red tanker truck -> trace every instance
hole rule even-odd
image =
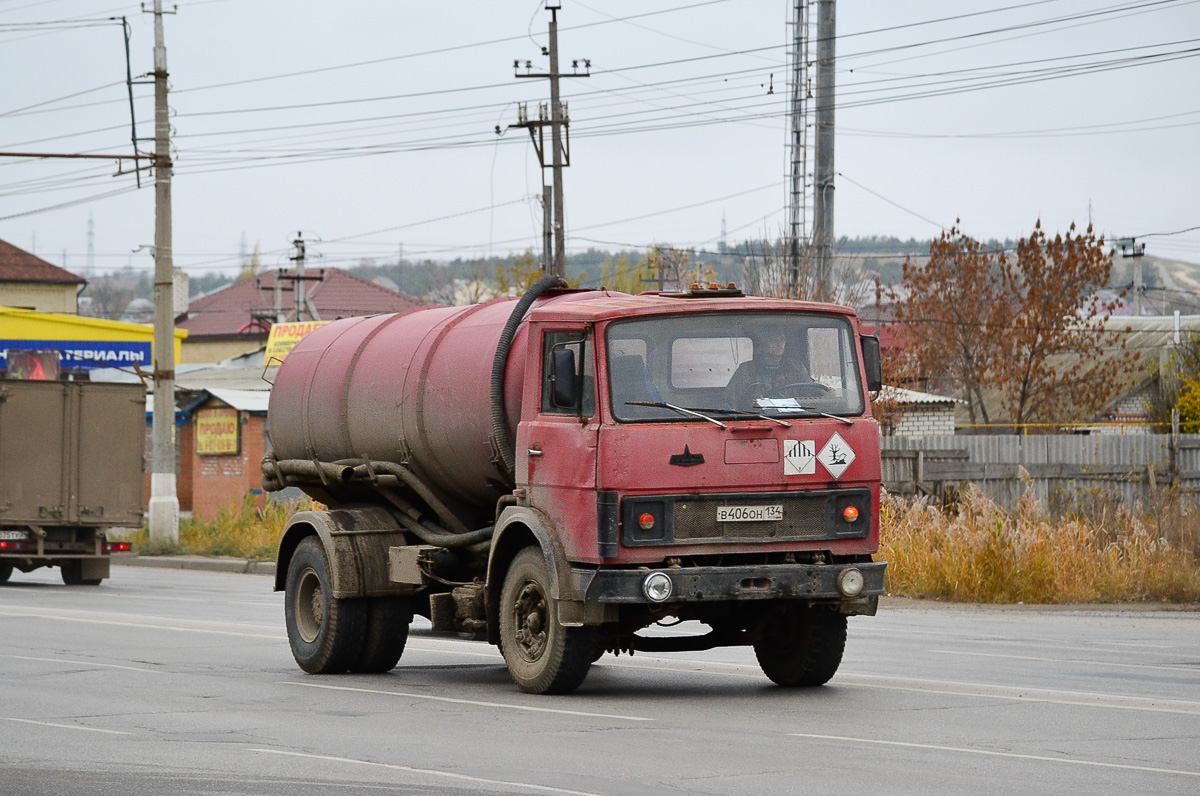
[[[271,393],[268,422],[272,450],[262,463],[266,490],[297,486],[328,508],[295,514],[280,539],[275,589],[285,591],[286,626],[294,658],[307,673],[388,672],[401,658],[413,613],[429,617],[435,630],[471,634],[499,646],[516,686],[529,693],[567,693],[580,686],[593,662],[606,653],[690,651],[737,645],[751,645],[766,676],[782,686],[815,686],[829,681],[841,663],[848,615],[874,614],[884,586],[885,562],[876,562],[880,473],[879,432],[867,398],[881,380],[878,338],[860,335],[853,311],[833,305],[748,297],[732,286],[636,295],[571,288],[549,276],[522,297],[466,307],[439,307],[335,321],[307,335],[281,365]],[[648,635],[638,631],[665,620],[697,620],[710,628],[697,636]]]

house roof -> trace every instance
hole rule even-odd
[[[904,388],[885,385],[879,393],[876,402],[889,402],[901,405],[945,405],[952,406],[958,404],[965,404],[965,401],[951,397],[911,390]]]
[[[273,290],[278,271],[268,271],[254,277],[243,279],[228,287],[192,301],[185,316],[177,322],[177,327],[189,330],[189,342],[244,337],[264,340],[271,324],[270,315],[273,304]],[[421,301],[339,269],[314,269],[310,275],[321,279],[306,281],[306,294],[316,307],[322,320],[404,311],[422,305]],[[282,285],[284,312],[287,320],[296,321],[294,283],[285,276]],[[264,319],[260,325],[255,323],[255,317]]]
[[[60,267],[54,265],[5,241],[0,240],[0,281],[9,282],[59,283],[68,284],[85,284],[86,280]]]

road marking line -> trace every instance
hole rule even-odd
[[[0,656],[3,657],[24,660],[58,663],[76,665],[82,665],[94,667],[110,668],[131,671],[153,673],[162,673],[161,670],[155,670],[128,666],[98,663],[97,662],[72,660],[56,658],[48,658],[17,655],[5,654]]]
[[[1082,659],[1068,659],[992,653],[974,652],[954,650],[940,650],[932,649],[927,652],[942,654],[1040,662],[1071,663],[1098,666],[1125,668],[1143,668],[1150,669],[1188,672],[1194,674],[1200,674],[1200,666],[1192,667],[1173,666],[1157,664],[1108,662]]]
[[[1069,764],[1074,765],[1168,774],[1196,777],[1200,777],[1200,772],[1193,771],[1075,759],[968,748],[875,739],[800,733],[789,733],[793,737],[841,741],[951,752]]]
[[[586,717],[638,721],[655,721],[651,718],[548,708],[454,698],[395,691],[288,681],[279,681],[278,684],[309,688],[382,695],[485,707],[501,708],[520,711],[559,714]]]
[[[437,777],[443,777],[490,785],[496,785],[526,789],[549,793],[564,794],[568,796],[603,796],[597,793],[572,790],[529,783],[484,778],[450,772],[428,769],[327,755],[322,755],[261,748],[252,748],[247,751],[295,757],[383,768]]]
[[[211,622],[202,620],[174,619],[124,614],[104,614],[96,612],[37,608],[32,607],[20,608],[0,607],[0,617],[53,619],[111,626],[164,629],[185,632],[204,633],[242,637],[287,638],[284,629],[248,624]]]
[[[1191,715],[1200,715],[1200,703],[1176,700],[1108,694],[1093,692],[1081,692],[950,681],[912,679],[846,673],[837,675],[830,685],[932,693],[947,695],[1047,703],[1090,707]]]
[[[129,735],[132,733],[121,731],[95,728],[77,725],[72,725],[16,718],[4,717],[0,717],[0,720],[12,722],[30,724],[49,727],[77,730],[118,735]]]

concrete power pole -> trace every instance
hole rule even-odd
[[[559,80],[563,77],[589,77],[590,60],[583,58],[584,72],[578,72],[580,60],[572,61],[572,73],[560,74],[557,37],[557,12],[562,7],[558,1],[549,0],[545,6],[551,13],[548,48],[543,48],[543,55],[549,55],[550,69],[548,73],[533,73],[531,61],[524,61],[525,73],[516,72],[516,78],[549,78],[551,99],[549,122],[540,113],[537,121],[530,120],[523,106],[518,110],[518,123],[509,126],[529,129],[542,169],[546,168],[542,131],[545,126],[551,127],[551,143],[552,195],[554,254],[549,266],[545,265],[548,256],[544,256],[544,270],[562,276],[565,270],[565,223],[563,177],[563,168],[570,166],[569,141],[569,119],[566,107],[560,100]],[[521,61],[514,61],[514,70],[521,69]],[[500,133],[498,125],[495,132]]]
[[[836,27],[835,0],[816,0],[818,16],[817,20],[816,121],[813,239],[816,251],[815,298],[825,300],[833,298],[832,253],[834,238],[834,200],[835,64],[836,58],[835,43]]]
[[[789,232],[787,244],[787,253],[789,268],[789,290],[793,297],[798,296],[801,280],[801,239],[807,237],[806,221],[807,171],[808,166],[807,131],[809,98],[808,71],[809,51],[808,28],[808,0],[793,0],[792,60],[789,122],[790,183],[788,200],[789,218]]]
[[[166,50],[164,42],[162,0],[154,0],[154,13],[155,157],[155,241],[154,382],[152,440],[151,494],[148,516],[150,538],[178,543],[179,523],[179,505],[176,486],[176,451],[174,437],[175,402],[174,378],[175,372],[174,337],[174,277],[172,243],[170,129],[167,98],[168,80]]]

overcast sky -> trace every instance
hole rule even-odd
[[[351,265],[368,256],[379,261],[502,254],[541,246],[540,171],[526,131],[492,132],[517,121],[518,104],[548,102],[548,80],[514,78],[514,58],[544,71],[549,12],[534,0],[478,2],[183,0],[165,23],[177,166],[173,185],[175,263],[195,275],[237,267],[241,249],[261,245],[265,266],[281,264],[298,229],[323,242],[312,245],[328,265]],[[836,234],[927,238],[955,222],[977,239],[1025,236],[1039,217],[1052,232],[1091,218],[1109,237],[1167,233],[1200,225],[1200,0],[910,0],[842,0],[837,5]],[[779,235],[786,223],[790,2],[754,0],[563,0],[559,18],[561,65],[590,58],[591,77],[561,81],[571,120],[571,165],[565,177],[568,250],[646,246],[715,247],[726,224],[728,240]],[[127,153],[132,147],[120,24],[24,25],[128,16],[134,79],[152,69],[153,25],[137,4],[108,0],[0,0],[0,151]],[[153,182],[114,174],[114,162],[0,159],[0,237],[84,276],[128,265],[149,270],[154,227]],[[1148,253],[1200,263],[1200,231],[1146,238]],[[138,136],[153,136],[152,85],[134,86]],[[94,218],[94,271],[88,271],[88,217]]]

